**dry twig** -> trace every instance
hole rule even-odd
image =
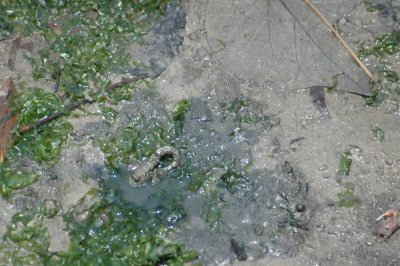
[[[361,61],[357,56],[355,53],[347,43],[341,36],[333,27],[323,14],[308,0],[303,0],[320,18],[326,25],[334,35],[338,38],[340,42],[349,53],[356,62],[367,75],[369,78],[373,80],[374,78],[370,71],[367,68]]]
[[[100,93],[92,100],[85,99],[75,102],[71,104],[63,110],[55,113],[49,116],[31,124],[19,127],[18,131],[20,132],[18,133],[23,133],[32,129],[35,128],[42,126],[42,125],[58,118],[61,116],[65,115],[76,109],[84,104],[93,103],[99,99],[102,95],[102,93],[110,91],[114,89],[122,86],[129,83],[145,79],[147,76],[142,75],[131,78],[125,79],[124,79],[120,82],[115,83],[105,88],[104,92]]]

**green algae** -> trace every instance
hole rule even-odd
[[[191,160],[188,144],[181,137],[185,135],[186,115],[191,105],[191,100],[186,100],[178,104],[168,120],[159,121],[139,114],[129,124],[119,128],[105,137],[95,137],[95,142],[106,155],[106,163],[112,178],[126,178],[124,170],[132,161],[141,162],[150,156],[160,146],[169,145],[179,148],[185,163],[179,168],[164,176],[163,180],[176,179],[177,183],[184,183],[184,187],[172,197],[167,199],[165,204],[156,208],[143,209],[122,198],[118,191],[109,188],[100,180],[100,190],[90,192],[86,197],[98,196],[100,200],[93,204],[86,204],[83,199],[77,206],[64,214],[56,214],[64,220],[71,242],[68,251],[48,251],[49,233],[45,226],[43,215],[37,214],[39,210],[28,210],[17,215],[10,226],[12,228],[22,220],[26,221],[20,230],[10,230],[9,236],[5,238],[8,244],[15,249],[4,258],[16,264],[72,265],[76,264],[123,265],[154,265],[159,264],[180,265],[197,257],[197,252],[186,250],[183,245],[169,240],[167,234],[187,215],[181,206],[186,191],[196,191],[203,187],[207,192],[207,206],[215,211],[214,216],[210,215],[210,223],[218,222],[223,206],[217,199],[222,191],[237,193],[251,189],[245,170],[252,162],[244,164],[228,157],[227,154],[214,154],[209,156],[217,159],[209,166]],[[21,28],[24,36],[28,36],[35,32],[42,32],[50,50],[42,50],[39,57],[29,58],[33,68],[33,78],[53,82],[61,71],[60,93],[65,94],[71,100],[92,97],[102,91],[111,83],[107,76],[108,71],[119,71],[125,64],[130,64],[124,56],[124,44],[130,40],[141,41],[141,36],[145,33],[143,25],[148,12],[159,12],[166,1],[99,1],[98,5],[93,6],[93,1],[83,1],[83,7],[73,6],[69,11],[65,8],[74,2],[52,1],[43,1],[38,4],[50,5],[51,13],[39,14],[48,10],[40,6],[35,10],[37,3],[33,3],[28,13],[19,15],[34,14],[21,23],[20,19],[8,24],[0,22],[2,29],[16,30]],[[263,126],[263,130],[268,130],[278,125],[280,120],[274,116],[262,116],[249,110],[250,102],[242,97],[227,103],[227,108],[222,110],[228,122],[232,121],[239,127]],[[123,27],[126,16],[106,17],[111,12],[125,12],[127,5],[136,5],[141,6],[137,22],[128,21],[129,27],[137,27],[130,30]],[[124,99],[131,99],[131,86],[126,86],[106,94],[114,104]],[[101,115],[108,121],[115,121],[117,114],[111,104],[100,98]],[[48,153],[46,146],[42,155],[38,156],[38,161],[45,161]],[[57,161],[61,141],[50,160]],[[231,140],[241,132],[235,131],[225,137]],[[92,35],[90,25],[94,21],[96,34]],[[5,10],[6,16],[19,14]],[[58,120],[64,125],[67,129],[69,124],[62,120]],[[26,153],[36,149],[32,146]],[[72,17],[74,24],[68,25]],[[23,25],[34,25],[28,29]],[[38,246],[39,239],[44,245]],[[118,3],[122,7],[114,7]],[[58,24],[62,27],[54,29]],[[55,104],[57,109],[62,107]],[[49,27],[49,20],[53,25]],[[42,130],[37,134],[44,134]],[[49,96],[42,92],[43,96]]]
[[[364,58],[371,55],[382,58],[388,55],[398,55],[400,52],[400,46],[399,48],[400,40],[400,32],[393,32],[381,36],[374,39],[374,44],[372,47],[366,48],[362,48],[359,52],[359,57]]]
[[[177,137],[175,134],[175,128],[172,123],[164,123],[147,118],[143,115],[141,115],[133,120],[126,126],[118,128],[114,134],[110,134],[107,138],[97,138],[96,143],[104,153],[107,159],[107,165],[116,170],[122,167],[125,167],[131,163],[133,157],[137,160],[141,160],[145,157],[149,158],[160,146],[174,146],[177,141]]]
[[[388,59],[396,59],[400,54],[400,32],[392,32],[373,39],[373,45],[362,47],[359,51],[359,57],[362,59],[372,56],[377,59],[377,63],[375,67],[375,78],[370,87],[374,87],[372,96],[366,98],[366,104],[370,106],[377,106],[388,99],[393,99],[397,101],[400,94],[400,89],[399,74],[395,71],[392,70],[392,66]]]
[[[172,118],[174,122],[175,126],[175,133],[178,135],[182,135],[182,133],[184,125],[185,115],[188,111],[190,108],[191,104],[191,100],[187,100],[187,99],[176,104],[174,113],[172,114]]]
[[[379,5],[367,2],[362,2],[365,6],[367,11],[373,13],[379,10]]]
[[[349,208],[347,207],[352,207],[361,203],[361,199],[355,195],[354,194],[355,185],[353,183],[347,182],[342,183],[342,185],[345,189],[345,190],[337,194],[337,195],[339,199],[339,204],[338,202],[339,207],[344,207]]]
[[[8,160],[1,165],[0,170],[0,195],[6,198],[9,197],[12,192],[19,189],[22,189],[34,183],[39,179],[39,175],[35,173],[29,172],[23,169],[19,166],[15,165]]]
[[[269,115],[262,115],[252,110],[251,105],[249,100],[243,97],[238,97],[229,102],[224,101],[220,101],[218,104],[223,119],[228,119],[234,117],[233,121],[240,125],[261,125],[261,130],[269,130],[277,126],[279,126],[281,121],[280,118],[273,114]],[[233,131],[232,134],[236,134]]]
[[[385,135],[384,131],[380,128],[378,127],[376,127],[372,129],[372,136],[376,139],[381,141],[385,139]]]
[[[352,162],[352,155],[351,151],[346,149],[340,159],[339,163],[339,167],[337,171],[337,175],[343,175],[347,176],[349,175]]]
[[[58,212],[57,202],[53,201],[41,204],[36,208],[28,209],[14,215],[4,237],[6,246],[0,246],[0,255],[8,259],[12,264],[59,265],[154,265],[158,264],[181,265],[198,257],[197,252],[185,250],[183,245],[166,239],[166,235],[169,231],[170,221],[170,209],[160,209],[148,211],[142,211],[127,204],[111,191],[107,190],[92,190],[72,208],[64,214]],[[66,230],[70,238],[70,245],[68,251],[49,251],[51,238],[48,229],[45,224],[46,220],[56,216],[62,218],[66,225]],[[94,197],[99,197],[98,201],[93,204],[86,204]]]
[[[57,162],[60,156],[63,143],[72,131],[72,125],[62,118],[49,122],[41,127],[27,132],[16,137],[15,146],[11,148],[11,153],[9,156],[9,160],[17,159],[13,155],[15,154],[27,156],[34,160],[41,162]],[[22,125],[28,125],[46,117],[56,112],[65,110],[65,106],[62,102],[60,97],[55,94],[45,93],[41,88],[33,88],[28,91],[21,93],[15,97],[17,109],[16,113],[18,113],[17,123],[18,127]]]
[[[24,188],[38,180],[39,175],[31,172],[31,170],[19,166],[19,162],[25,158],[39,162],[44,162],[54,164],[58,162],[62,149],[62,145],[72,131],[72,126],[65,119],[61,118],[46,124],[39,128],[35,128],[23,134],[17,132],[13,132],[13,136],[15,140],[14,145],[10,146],[8,152],[7,159],[4,163],[0,165],[0,172],[2,177],[0,180],[1,186],[0,195],[7,196],[14,190]],[[31,89],[21,92],[12,99],[14,107],[13,112],[18,114],[16,128],[33,123],[65,108],[61,100],[57,95],[43,92],[41,88],[31,88]]]
[[[11,264],[20,265],[82,265],[153,265],[157,264],[180,265],[197,257],[197,252],[185,250],[183,245],[169,240],[166,236],[171,226],[183,219],[185,214],[179,206],[172,204],[170,208],[159,208],[155,210],[145,211],[128,204],[107,188],[89,192],[85,197],[99,196],[99,202],[83,207],[77,206],[64,214],[58,213],[59,207],[48,209],[42,204],[37,208],[31,208],[14,215],[0,246],[0,257]],[[149,21],[158,14],[162,13],[166,3],[175,1],[152,0],[140,1],[25,1],[12,2],[0,1],[0,34],[4,37],[15,35],[22,37],[39,35],[46,43],[45,48],[39,51],[37,56],[25,57],[33,66],[33,79],[53,82],[61,72],[59,91],[69,101],[101,95],[105,88],[111,84],[109,73],[119,71],[134,63],[127,54],[125,47],[132,41],[140,42]],[[55,164],[59,159],[63,143],[72,131],[72,127],[63,117],[21,135],[15,132],[16,139],[15,144],[10,148],[7,160],[0,168],[2,196],[7,196],[14,190],[24,188],[39,179],[39,174],[29,173],[18,165],[18,161],[26,157],[38,162]],[[14,100],[13,112],[19,114],[17,126],[31,124],[58,111],[65,111],[65,107],[59,95],[55,93],[48,93],[39,88],[25,88],[19,83],[18,94]],[[163,145],[169,143],[169,135],[160,127],[153,127],[149,138],[139,139],[129,147],[103,145],[110,167],[116,169],[128,159],[127,154],[133,152],[139,158],[154,152],[155,146],[150,138],[163,140],[156,145]],[[71,242],[68,251],[49,251],[51,237],[45,222],[58,216],[64,220]],[[125,85],[105,94],[113,104],[130,99],[132,86]],[[102,96],[99,101],[101,114],[109,122],[115,120],[118,114]],[[120,137],[131,141],[134,124],[129,128],[120,129]],[[118,157],[116,153],[123,151],[127,156]],[[123,140],[114,137],[115,142]],[[83,211],[87,216],[82,219]],[[78,205],[85,203],[81,200]]]
[[[171,220],[170,210],[160,208],[155,210],[143,211],[133,207],[120,199],[114,192],[105,189],[96,193],[101,193],[101,200],[88,208],[83,210],[71,210],[64,216],[71,239],[71,245],[68,253],[59,255],[65,264],[73,262],[84,262],[88,264],[97,260],[102,265],[154,265],[163,263],[181,265],[185,262],[193,259],[197,257],[197,253],[190,251],[185,251],[183,245],[171,241],[166,238],[166,234],[168,233]],[[89,211],[89,215],[83,220],[76,220],[77,214],[85,211]]]
[[[131,41],[140,42],[142,37],[146,32],[146,26],[150,20],[162,12],[166,4],[171,1],[104,1],[88,1],[19,1],[15,2],[5,1],[0,2],[1,17],[0,28],[3,36],[9,36],[14,33],[22,37],[39,34],[48,46],[39,51],[39,57],[29,59],[33,67],[33,78],[50,81],[55,80],[57,73],[61,72],[60,90],[73,100],[85,97],[85,94],[95,93],[97,89],[93,88],[89,82],[94,82],[98,88],[102,89],[109,80],[107,77],[109,72],[121,70],[134,63],[127,54],[126,48]]]
[[[31,57],[23,56],[33,65],[32,76],[35,80],[54,81],[60,75],[59,89],[57,93],[44,92],[41,88],[27,88],[22,84],[17,84],[17,90],[19,94],[14,98],[13,113],[18,114],[17,127],[33,123],[56,112],[65,111],[64,100],[73,101],[84,98],[96,97],[103,94],[105,88],[112,83],[108,75],[112,72],[119,72],[134,63],[127,51],[130,42],[140,42],[150,21],[162,13],[167,3],[176,1],[153,0],[147,1],[74,1],[0,1],[0,35],[5,38],[22,38],[39,36],[43,43],[36,54]],[[21,135],[15,132],[15,144],[9,148],[7,160],[14,162],[0,167],[0,172],[11,179],[18,176],[18,186],[12,186],[16,189],[24,187],[36,180],[30,173],[26,173],[26,182],[21,180],[24,175],[16,167],[13,171],[10,166],[23,157],[27,157],[39,162],[56,163],[61,153],[62,145],[72,131],[72,127],[63,117],[39,127],[29,131]],[[132,86],[124,85],[104,94],[115,104],[131,98],[131,92]],[[110,122],[117,116],[117,112],[109,105],[104,103],[105,99],[101,96],[100,103],[100,110],[106,121]],[[10,190],[11,186],[4,186],[3,192]]]
[[[242,173],[235,169],[230,168],[224,173],[220,176],[219,183],[222,187],[228,191],[233,194],[235,193],[242,188],[246,188],[249,184],[250,182],[248,178],[246,178],[244,173]]]
[[[337,178],[338,183],[345,189],[343,191],[337,194],[337,195],[339,199],[338,205],[341,207],[352,207],[361,203],[361,199],[355,195],[354,194],[355,185],[353,183],[349,182],[343,182],[341,178],[349,176],[352,162],[352,154],[350,150],[346,148],[340,159],[339,163],[339,167],[337,171],[338,179]]]

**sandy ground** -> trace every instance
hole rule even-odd
[[[217,49],[210,39],[210,35],[215,35],[216,27],[221,28],[221,34],[235,27],[224,22],[241,21],[252,18],[249,14],[257,13],[248,8],[252,5],[255,9],[270,6],[259,1],[232,1],[231,6],[214,12],[223,11],[219,20],[206,14],[221,6],[210,1],[189,1],[184,1],[187,18],[184,42],[179,56],[172,64],[157,80],[159,91],[170,102],[195,96],[202,97],[205,93],[234,90],[263,104],[267,110],[275,112],[282,120],[280,127],[273,130],[272,135],[280,139],[282,152],[287,154],[301,171],[309,185],[309,199],[315,214],[310,224],[310,228],[305,244],[299,248],[299,255],[293,258],[275,258],[267,257],[261,261],[238,263],[238,265],[397,265],[400,261],[397,251],[400,244],[400,235],[395,234],[386,242],[378,242],[374,232],[376,225],[375,219],[387,209],[399,207],[399,201],[397,196],[400,186],[398,174],[400,168],[399,139],[399,115],[396,103],[386,103],[377,108],[365,106],[365,100],[359,95],[347,93],[326,94],[326,99],[331,118],[327,119],[322,118],[313,104],[307,90],[297,89],[312,85],[327,85],[331,72],[322,77],[317,73],[313,76],[297,78],[298,82],[285,78],[285,68],[289,70],[289,78],[292,68],[305,67],[314,67],[314,63],[304,66],[302,62],[287,64],[285,55],[275,54],[277,68],[269,69],[267,64],[257,65],[257,57],[248,59],[256,45],[265,46],[258,49],[270,53],[268,46],[268,37],[260,37],[269,24],[253,27],[253,39],[246,44],[252,48],[244,46],[245,52],[236,50],[238,40],[226,33],[230,42],[225,44],[226,51],[220,54],[214,53]],[[349,20],[367,23],[371,32],[352,36],[353,40],[361,38],[373,38],[376,21],[364,10],[353,8],[358,2],[344,4],[340,1],[320,1],[320,5],[333,22],[346,15]],[[337,182],[336,173],[342,153],[349,146],[353,154],[353,162],[350,175],[343,180],[351,182],[355,185],[355,195],[361,199],[361,204],[351,208],[342,208],[337,205],[338,195],[344,188]],[[271,145],[269,136],[254,147],[255,166],[273,168],[275,161],[267,156]],[[385,141],[379,141],[373,138],[371,130],[376,126],[385,131]],[[302,137],[304,140],[291,145],[291,140]],[[311,84],[306,79],[314,81],[320,78],[320,82]],[[347,90],[341,82],[338,89]],[[258,58],[266,58],[261,53]],[[267,10],[257,12],[266,14]],[[279,64],[279,57],[283,58]],[[238,39],[243,37],[237,34]]]
[[[379,241],[374,233],[377,225],[375,219],[387,209],[400,207],[398,196],[400,186],[398,174],[400,170],[400,152],[399,111],[397,102],[386,102],[377,108],[365,106],[365,99],[356,94],[346,93],[325,94],[331,118],[323,118],[313,104],[306,87],[314,85],[330,85],[330,76],[343,70],[340,64],[345,56],[333,63],[323,49],[308,49],[308,45],[301,44],[300,40],[308,36],[298,28],[298,22],[272,15],[273,20],[291,27],[299,44],[294,48],[271,45],[271,36],[264,32],[273,21],[268,20],[268,11],[280,12],[282,7],[271,1],[230,1],[231,3],[207,1],[183,0],[183,8],[186,12],[186,23],[183,43],[176,58],[155,81],[161,96],[169,103],[192,97],[208,97],[228,91],[249,97],[262,105],[264,110],[277,114],[281,120],[281,125],[271,131],[270,135],[261,140],[252,150],[255,161],[255,168],[275,168],[279,161],[269,157],[271,149],[271,139],[275,137],[280,141],[282,154],[290,159],[302,173],[309,185],[308,206],[313,214],[304,244],[299,247],[298,255],[292,258],[266,257],[260,261],[238,262],[237,265],[398,265],[400,261],[398,253],[400,246],[400,233],[394,234],[387,242]],[[393,20],[375,18],[360,9],[354,8],[360,1],[317,1],[331,21],[338,21],[355,46],[361,39],[370,40],[383,30],[374,23],[387,24],[384,29],[388,32],[393,29]],[[64,210],[74,204],[78,198],[95,185],[94,180],[87,183],[71,178],[83,172],[78,166],[75,174],[67,173],[62,164],[55,170],[61,177],[56,181],[44,179],[33,186],[32,191],[46,191],[47,195],[62,199]],[[355,184],[355,195],[361,199],[361,203],[351,208],[338,207],[338,194],[345,189],[337,182],[336,173],[341,155],[347,147],[351,150],[353,157],[350,175],[343,180]],[[347,91],[365,90],[365,76],[356,68],[350,76],[353,80],[339,83],[339,89]],[[237,20],[241,23],[256,16],[267,16],[267,23],[251,28],[247,32],[234,32],[230,24]],[[1,211],[0,222],[6,225],[12,214],[27,204],[14,200],[15,205],[0,200]],[[19,82],[30,74],[30,65],[20,63],[13,72],[2,67],[0,76],[1,80],[13,75]],[[65,248],[68,242],[65,235],[53,224],[52,232],[56,240],[52,245],[52,249],[57,250]],[[100,162],[104,160],[97,150],[88,144],[84,148],[86,161]],[[379,141],[373,138],[371,129],[379,126],[385,133],[385,141]],[[83,153],[70,148],[63,156],[62,162],[79,156]],[[274,39],[293,41],[286,35],[275,35],[279,31],[269,29]],[[83,125],[93,120],[73,121],[77,132]],[[6,54],[9,44],[1,43],[2,54]],[[211,16],[212,12],[221,12],[221,21]],[[368,32],[358,30],[368,24]],[[2,57],[2,66],[6,65],[7,59]],[[341,21],[344,16],[353,23]],[[319,26],[321,31],[328,33],[324,26]],[[296,143],[290,142],[298,138],[304,138]],[[50,188],[55,187],[64,188],[59,191]],[[400,6],[397,1],[392,1],[393,5]],[[345,70],[355,66],[345,65]],[[337,54],[342,55],[344,51],[338,50]],[[300,53],[293,57],[292,52]],[[230,30],[231,34],[222,35]],[[50,85],[37,83],[45,87]],[[227,8],[220,8],[223,3]],[[0,231],[4,234],[4,226]]]

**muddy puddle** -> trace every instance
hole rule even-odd
[[[112,174],[99,179],[97,174],[89,177],[99,180],[101,185],[116,191],[123,199],[137,208],[157,210],[166,209],[181,209],[166,218],[168,223],[174,227],[173,239],[200,253],[199,261],[206,264],[223,264],[235,262],[239,255],[232,248],[231,240],[237,241],[243,256],[251,260],[266,256],[295,256],[308,228],[307,222],[310,217],[307,201],[308,186],[301,174],[289,162],[282,159],[282,165],[273,169],[264,168],[253,170],[252,147],[258,143],[260,136],[268,137],[270,129],[279,126],[280,120],[276,115],[264,111],[257,102],[235,95],[222,98],[210,97],[206,100],[195,98],[187,99],[175,105],[175,111],[169,111],[164,101],[152,91],[136,91],[132,101],[123,103],[119,112],[119,118],[107,133],[100,133],[99,143],[115,143],[123,141],[125,145],[132,147],[132,152],[127,153],[128,165],[121,161],[109,160]],[[153,152],[158,146],[173,146],[179,151],[181,158],[181,165],[167,173],[158,174],[159,183],[155,185],[150,181],[139,187],[132,187],[127,180],[134,171],[136,166],[149,159],[147,152]],[[279,156],[277,151],[272,151],[270,156]],[[95,139],[96,132],[90,132]]]

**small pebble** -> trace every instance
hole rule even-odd
[[[288,227],[288,222],[286,221],[278,221],[278,228],[284,228]]]
[[[295,208],[297,212],[304,212],[306,210],[306,206],[303,204],[296,204]]]
[[[231,242],[231,247],[234,252],[235,253],[238,260],[241,261],[246,261],[247,259],[247,255],[244,250],[244,248],[240,247],[240,246],[236,240],[232,238],[230,242]]]
[[[264,228],[259,224],[254,224],[252,225],[253,229],[253,233],[258,236],[261,236],[263,233]]]

